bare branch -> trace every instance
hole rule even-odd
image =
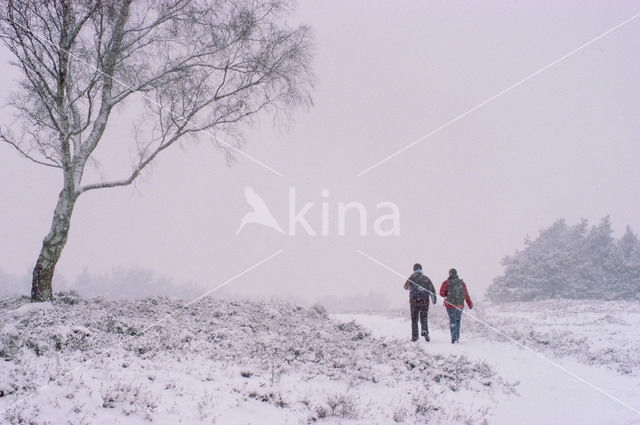
[[[85,192],[98,189],[111,188],[126,186],[132,184],[144,169],[163,151],[174,143],[179,137],[178,135],[169,141],[161,145],[137,165],[129,176],[125,179],[91,184],[85,185],[76,191],[77,196]]]
[[[0,131],[0,140],[6,143],[12,147],[22,156],[39,165],[55,168],[62,168],[62,165],[52,162],[48,162],[40,160],[35,157],[29,152],[23,150],[20,145],[9,138]]]

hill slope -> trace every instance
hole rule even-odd
[[[415,423],[483,423],[488,411],[454,401],[477,396],[485,400],[514,391],[484,361],[472,361],[464,355],[429,354],[414,344],[373,337],[368,331],[352,322],[342,323],[333,320],[320,308],[305,309],[284,303],[241,303],[207,299],[186,307],[177,299],[153,298],[136,301],[83,300],[68,294],[60,296],[52,303],[30,304],[26,298],[0,299],[0,413],[0,420],[10,424],[68,423],[72,424],[201,423],[241,424],[290,423]]]

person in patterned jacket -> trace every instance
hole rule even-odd
[[[411,341],[418,341],[418,321],[420,322],[421,334],[428,343],[430,340],[428,326],[428,321],[429,299],[431,299],[432,303],[436,305],[436,296],[435,289],[431,281],[422,271],[422,266],[417,262],[413,267],[413,272],[404,285],[404,289],[410,291],[410,307],[412,336]]]

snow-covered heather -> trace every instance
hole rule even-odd
[[[84,300],[67,293],[52,303],[30,304],[25,297],[0,300],[0,424],[134,424],[149,423],[172,424],[298,424],[302,423],[351,424],[425,423],[460,424],[485,423],[497,401],[514,396],[514,386],[501,378],[487,362],[475,360],[459,352],[426,352],[420,344],[376,337],[354,322],[339,322],[328,316],[321,307],[306,309],[283,303],[234,302],[206,299],[181,310],[181,301],[159,297],[135,301]]]
[[[560,300],[529,303],[517,303],[492,306],[481,313],[486,313],[486,320],[500,329],[508,336],[538,351],[560,357],[566,356],[589,365],[610,367],[623,375],[640,376],[640,302]],[[473,331],[483,334],[490,338],[501,338],[481,324],[471,320]]]
[[[527,303],[511,303],[499,305],[479,305],[463,317],[461,343],[452,346],[448,332],[448,320],[441,304],[432,308],[430,315],[431,343],[419,345],[426,353],[444,355],[458,354],[474,360],[488,363],[505,380],[516,383],[516,395],[499,394],[497,402],[485,401],[478,397],[470,398],[466,402],[490,408],[487,417],[489,423],[502,424],[524,423],[533,425],[570,424],[593,425],[640,424],[640,304],[636,302],[610,302],[559,300]],[[352,314],[335,315],[340,320],[354,320],[377,336],[408,339],[410,332],[410,323],[407,310],[390,313]],[[535,351],[525,349],[473,319],[468,314],[473,316]],[[611,398],[631,406],[626,407]]]

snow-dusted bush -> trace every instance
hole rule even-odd
[[[400,423],[405,422],[408,416],[408,411],[405,407],[401,406],[401,407],[396,408],[393,413],[393,421],[397,423]]]
[[[113,408],[120,407],[123,414],[127,416],[134,414],[139,414],[148,420],[152,420],[153,414],[156,410],[158,406],[159,397],[155,395],[141,384],[136,385],[126,382],[117,382],[101,390],[101,396],[103,401],[102,408]]]
[[[327,400],[326,403],[329,409],[329,415],[352,419],[356,418],[358,414],[357,401],[357,397],[352,394],[339,393],[330,395]]]

